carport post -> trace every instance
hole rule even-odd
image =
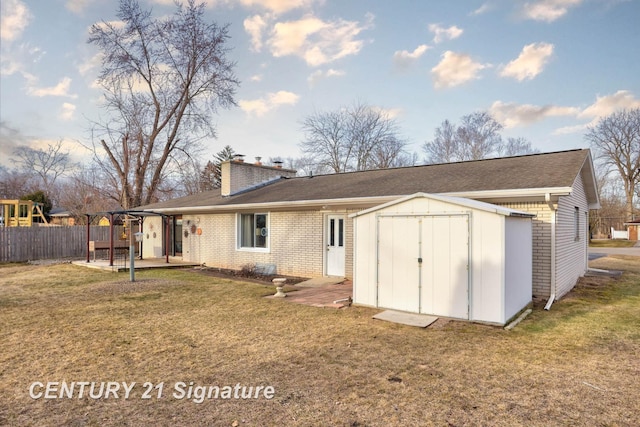
[[[135,282],[135,242],[133,230],[133,220],[130,220],[130,227],[129,232],[130,236],[129,257],[130,282]]]
[[[110,215],[109,234],[109,266],[111,267],[113,266],[114,258],[114,238],[113,234],[114,230],[114,215],[111,211],[109,214]]]
[[[86,213],[87,221],[87,228],[86,249],[86,262],[89,263],[90,261],[90,236],[91,224],[90,226],[91,220],[91,215],[87,214]]]
[[[166,263],[169,263],[169,255],[170,235],[170,225],[169,221],[170,217],[166,215],[166,223],[165,232],[166,236],[165,243],[166,241],[165,248]]]

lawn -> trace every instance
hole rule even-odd
[[[590,240],[589,245],[591,247],[595,247],[618,248],[625,248],[632,247],[638,242],[634,241],[617,239],[615,240],[610,239],[606,240],[602,239],[603,240]]]
[[[57,425],[90,426],[115,425],[219,425],[224,426],[301,425],[385,426],[394,425],[505,425],[590,425],[637,426],[640,418],[640,263],[638,258],[618,256],[598,259],[593,267],[627,270],[620,279],[588,278],[547,312],[537,303],[532,314],[512,330],[458,321],[441,322],[425,330],[370,319],[377,310],[357,306],[338,310],[298,305],[282,300],[261,298],[274,292],[272,287],[211,277],[189,270],[137,271],[135,284],[128,282],[128,275],[99,272],[70,265],[40,266],[0,265],[0,425]],[[94,396],[99,396],[99,382],[135,383],[127,399],[122,388],[105,398],[78,397],[77,388],[72,398],[44,398],[60,394],[37,383],[61,382],[95,382]],[[273,388],[255,398],[215,398],[201,398],[202,385],[236,390],[236,386]]]

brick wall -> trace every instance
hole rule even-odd
[[[226,196],[233,195],[240,191],[278,178],[282,176],[294,177],[297,171],[293,170],[236,161],[226,161],[221,164],[221,195]]]
[[[187,230],[192,223],[203,230],[201,235],[193,234],[183,238],[183,260],[200,263],[212,267],[234,269],[238,270],[246,265],[258,263],[276,265],[278,274],[306,277],[322,277],[325,273],[325,253],[326,249],[325,226],[327,214],[345,214],[345,276],[349,278],[353,277],[353,223],[347,216],[353,211],[334,212],[306,211],[269,212],[269,250],[254,251],[237,248],[236,236],[237,230],[236,213],[222,214],[183,215],[183,229]]]

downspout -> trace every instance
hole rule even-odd
[[[552,201],[550,193],[545,193],[545,201],[549,207],[552,213],[551,218],[551,272],[550,295],[549,299],[547,303],[544,308],[546,310],[550,310],[551,306],[555,300],[556,296],[556,222],[557,208]]]

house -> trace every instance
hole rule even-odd
[[[171,218],[169,233],[165,233],[161,217],[147,218],[144,223],[143,257],[163,256],[167,243],[171,253],[185,260],[222,268],[240,269],[247,264],[254,264],[280,274],[308,277],[337,276],[354,278],[354,231],[352,214],[419,193],[468,199],[535,215],[532,221],[532,296],[549,299],[549,304],[569,291],[587,270],[588,220],[589,209],[599,209],[599,200],[591,154],[588,149],[566,151],[454,163],[299,177],[291,170],[234,160],[223,163],[221,169],[222,189],[143,206],[139,210],[161,213]]]
[[[76,220],[73,214],[69,211],[63,208],[55,208],[50,211],[48,215],[50,219],[51,224],[55,225],[64,226],[73,226],[76,224]]]
[[[627,222],[623,225],[627,226],[627,231],[628,235],[627,236],[628,240],[633,240],[635,241],[640,240],[639,238],[640,234],[640,220],[634,220]]]

